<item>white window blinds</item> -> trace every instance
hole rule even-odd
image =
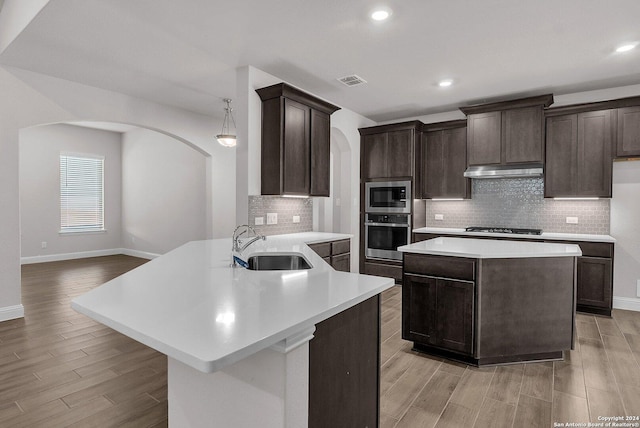
[[[60,196],[61,218],[61,232],[104,231],[103,175],[104,168],[104,157],[88,155],[79,155],[60,153]]]

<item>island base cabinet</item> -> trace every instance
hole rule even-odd
[[[576,257],[545,257],[485,258],[477,259],[405,252],[403,262],[404,279],[402,293],[402,339],[413,341],[415,350],[480,366],[527,361],[561,359],[564,351],[573,348],[576,282]],[[583,275],[590,268],[600,273],[602,266],[595,267],[584,264]],[[595,281],[600,281],[607,271],[595,276]]]
[[[316,325],[314,337],[309,343],[309,428],[334,427],[378,428],[379,402],[380,327],[380,303],[379,296],[375,296]]]
[[[403,302],[410,310],[403,312],[403,338],[439,347],[446,350],[471,355],[473,351],[473,320],[474,282],[438,278],[418,275],[405,275],[403,286]]]

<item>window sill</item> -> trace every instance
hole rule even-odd
[[[97,234],[103,234],[107,232],[107,230],[105,229],[86,229],[82,230],[61,230],[59,231],[59,235],[78,235]]]

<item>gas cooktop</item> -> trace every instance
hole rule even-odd
[[[541,235],[542,231],[541,229],[530,229],[514,228],[492,227],[481,227],[475,226],[473,227],[467,227],[465,230],[469,232],[498,233],[513,234]]]

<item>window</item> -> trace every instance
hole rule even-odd
[[[99,231],[104,231],[103,176],[104,157],[89,155],[79,155],[60,153],[60,196],[61,218],[61,232],[76,232]]]

